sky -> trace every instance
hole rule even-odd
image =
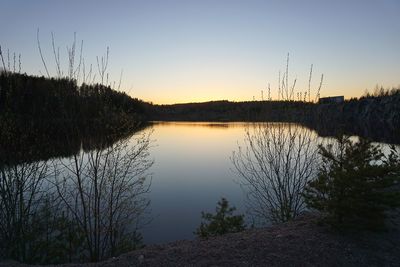
[[[296,92],[307,92],[310,68],[313,63],[313,73],[311,85],[311,95],[315,98],[322,73],[324,77],[320,96],[343,95],[348,98],[361,96],[367,90],[372,91],[377,86],[391,88],[400,86],[400,0],[282,0],[278,1],[260,0],[146,0],[138,1],[106,0],[87,1],[35,0],[0,0],[0,44],[5,55],[9,49],[12,58],[13,53],[21,54],[22,72],[37,75],[45,73],[38,48],[37,35],[38,28],[41,48],[51,75],[56,75],[56,66],[52,50],[52,32],[55,37],[55,46],[60,48],[61,67],[66,71],[68,64],[67,47],[71,47],[75,32],[79,44],[83,40],[83,57],[87,66],[97,66],[96,57],[104,56],[109,46],[109,81],[115,81],[118,85],[122,71],[121,89],[134,97],[160,104],[222,100],[239,101],[261,99],[261,90],[268,97],[267,89],[270,84],[272,98],[277,99],[279,73],[285,71],[287,56],[289,52],[289,81],[296,79]]]

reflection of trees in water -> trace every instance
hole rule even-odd
[[[0,74],[0,161],[12,163],[17,163],[62,156],[66,156],[77,153],[83,144],[84,149],[86,140],[92,141],[87,149],[92,149],[93,142],[96,148],[100,139],[105,136],[114,136],[115,141],[132,128],[131,126],[144,119],[144,103],[138,99],[134,99],[123,93],[112,89],[110,85],[97,83],[87,84],[85,79],[78,83],[79,78],[83,74],[80,66],[72,72],[75,55],[72,51],[69,55],[69,64],[68,77],[62,77],[60,70],[60,61],[56,62],[58,69],[57,78],[32,76],[14,72],[10,69],[5,68]],[[104,68],[101,73],[105,74]]]
[[[377,121],[373,122],[369,122],[367,121],[361,124],[356,122],[350,123],[342,123],[335,121],[323,121],[325,122],[312,123],[308,122],[303,124],[311,129],[315,130],[319,136],[324,137],[333,137],[341,135],[339,134],[344,134],[352,136],[358,136],[375,142],[379,142],[393,144],[400,144],[400,129],[393,125],[386,123]]]
[[[15,164],[0,164],[0,209],[2,213],[0,220],[0,257],[16,259],[23,262],[42,263],[77,261],[95,261],[119,254],[133,248],[139,244],[140,236],[137,231],[141,217],[149,203],[146,194],[150,186],[150,178],[147,173],[153,161],[149,158],[150,131],[145,131],[129,139],[125,137],[111,144],[112,138],[98,143],[94,142],[89,145],[97,145],[101,148],[88,151],[81,150],[67,159]]]
[[[75,123],[66,121],[29,121],[12,119],[12,120],[1,122],[0,137],[0,164],[18,164],[24,162],[31,162],[41,160],[47,160],[51,158],[62,157],[67,157],[79,153],[80,150],[89,151],[95,149],[103,149],[124,138],[128,138],[134,133],[146,128],[146,124],[140,124],[128,120],[118,125],[106,125],[98,121],[88,121],[83,125],[80,126]]]

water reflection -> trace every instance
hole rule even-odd
[[[187,128],[188,126],[192,127],[203,128],[222,128],[220,129],[229,128],[240,128],[250,124],[247,122],[200,122],[180,121],[173,121],[175,122],[167,121],[153,121],[152,124],[155,125],[164,125],[169,126],[173,125],[175,127],[180,127]]]
[[[242,193],[230,170],[230,162],[229,158],[233,149],[243,133],[243,127],[238,124],[224,124],[229,127],[210,127],[208,123],[168,123],[153,123],[154,132],[153,137],[157,145],[150,152],[155,159],[155,163],[152,169],[154,174],[150,195],[153,221],[147,228],[143,229],[143,233],[146,243],[152,243],[165,242],[180,239],[193,239],[193,232],[199,225],[201,218],[201,210],[214,211],[215,203],[222,197],[226,197],[231,204],[243,211]]]
[[[201,219],[200,215],[201,211],[214,212],[215,204],[221,197],[226,197],[232,205],[238,207],[238,212],[246,213],[245,196],[240,187],[240,178],[234,174],[231,160],[232,152],[237,149],[238,143],[242,144],[245,137],[245,129],[257,125],[268,125],[272,127],[282,125],[281,123],[247,123],[173,122],[154,122],[152,126],[154,130],[153,137],[157,145],[151,149],[151,154],[156,159],[152,170],[154,174],[152,188],[150,195],[152,203],[152,212],[153,222],[143,230],[144,239],[147,244],[194,238],[193,232],[198,226]],[[334,140],[331,138],[316,138],[314,146]],[[312,130],[301,128],[305,131],[311,131],[313,136],[317,134]]]
[[[78,128],[74,125],[69,125],[62,122],[54,122],[48,127],[37,125],[25,125],[24,122],[14,122],[13,126],[0,129],[0,165],[5,164],[10,165],[58,158],[67,157],[78,154],[82,150],[86,152],[96,149],[104,149],[110,146],[119,140],[128,138],[134,134],[146,128],[148,124],[129,125],[129,127],[121,127],[117,129],[110,129],[97,123],[89,124]]]
[[[357,136],[365,138],[375,142],[387,143],[392,144],[400,144],[400,128],[396,127],[396,125],[393,125],[379,121],[371,122],[366,122],[362,124],[356,123],[339,123],[332,121],[320,121],[317,123],[313,123],[309,122],[304,124],[311,129],[315,130],[319,136],[324,137],[335,137],[341,134],[344,134],[350,136]]]
[[[259,124],[235,122],[154,122],[134,131],[121,131],[113,135],[108,135],[88,129],[87,133],[65,135],[60,137],[55,129],[53,135],[43,136],[28,132],[19,139],[15,138],[6,142],[2,139],[0,150],[1,168],[46,161],[53,166],[54,161],[61,162],[73,171],[74,155],[81,159],[82,164],[87,164],[90,154],[93,156],[100,151],[104,151],[122,141],[126,141],[130,145],[135,144],[138,135],[148,130],[154,130],[151,138],[154,142],[149,149],[149,158],[156,160],[151,169],[153,177],[148,199],[151,200],[151,214],[152,222],[141,230],[146,244],[165,242],[181,239],[190,239],[194,237],[193,232],[199,225],[201,218],[201,211],[214,212],[215,204],[221,197],[227,198],[232,205],[238,207],[238,212],[246,213],[245,198],[239,184],[239,179],[233,172],[231,159],[232,153],[243,140],[246,127],[251,127]],[[391,131],[386,132],[384,127],[378,134],[374,134],[373,128],[365,129],[354,128],[352,133],[374,138],[374,140],[391,142],[395,140]],[[331,130],[327,127],[309,127],[322,136],[334,136],[338,131]],[[57,171],[58,178],[63,179],[71,176]],[[87,176],[94,173],[89,170],[81,172]],[[327,139],[319,138],[318,143]],[[69,188],[69,192],[74,192],[73,188]],[[110,154],[104,153],[100,158]],[[268,126],[279,125],[273,123]],[[96,187],[89,187],[91,191]]]

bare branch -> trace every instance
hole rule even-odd
[[[265,221],[283,222],[291,219],[297,216],[304,208],[304,202],[301,195],[307,183],[313,176],[316,168],[317,150],[314,140],[316,137],[312,132],[296,124],[270,123],[263,123],[247,129],[245,134],[244,147],[239,146],[238,150],[234,152],[231,159],[236,172],[242,179],[240,183],[246,193],[249,206],[253,214]]]
[[[41,48],[40,40],[39,35],[39,29],[37,29],[37,42],[40,56],[45,69],[46,73],[48,77],[49,79],[50,77],[50,75],[45,61]]]

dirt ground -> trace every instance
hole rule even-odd
[[[70,267],[85,266],[97,266],[101,267],[118,266],[245,266],[400,266],[400,231],[392,227],[385,232],[356,234],[340,234],[331,230],[327,227],[318,223],[318,216],[309,214],[301,217],[295,221],[288,223],[260,229],[252,229],[239,233],[212,238],[206,240],[180,241],[159,245],[153,245],[95,264],[73,264],[57,265]],[[29,266],[12,262],[2,262],[0,266],[20,267]]]

